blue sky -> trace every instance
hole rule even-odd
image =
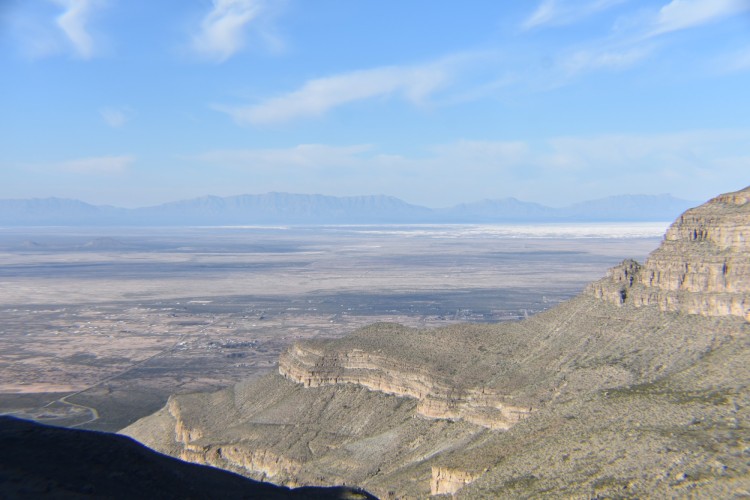
[[[432,207],[510,196],[557,206],[608,195],[667,193],[697,201],[750,184],[750,0],[471,0],[464,2],[357,0],[0,0],[0,198],[67,197],[94,203],[134,207],[210,194],[223,196],[274,191],[339,195],[385,194]]]

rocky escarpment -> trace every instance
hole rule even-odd
[[[702,206],[687,211],[670,226],[660,247],[651,254],[643,266],[628,260],[611,271],[605,279],[589,286],[588,293],[616,304],[631,303],[638,307],[654,305],[662,310],[713,316],[734,315],[750,321],[750,187],[743,190],[718,196]]]
[[[468,484],[469,484],[482,475],[478,473],[473,473],[463,470],[452,469],[444,467],[432,467],[432,477],[430,485],[430,495],[444,495],[448,494],[452,495]]]
[[[279,373],[214,393],[174,396],[166,408],[123,431],[161,451],[283,484],[356,484],[384,498],[414,498],[450,494],[460,498],[515,497],[663,497],[686,496],[725,497],[750,495],[750,329],[746,306],[750,299],[748,246],[748,189],[717,198],[686,213],[671,226],[661,246],[642,264],[626,261],[574,299],[523,321],[491,325],[455,325],[430,331],[377,323],[337,340],[316,339],[298,343],[280,358]]]
[[[167,411],[174,423],[174,438],[179,447],[177,454],[178,458],[190,462],[222,467],[226,468],[230,464],[233,468],[254,473],[256,478],[261,479],[282,477],[283,478],[292,478],[297,476],[302,468],[300,461],[277,453],[270,449],[258,448],[248,449],[240,445],[204,446],[202,438],[209,429],[204,429],[199,423],[193,422],[189,415],[184,417],[185,408],[176,398],[171,397],[166,406]],[[288,479],[285,484],[289,486],[297,486],[296,482]]]
[[[294,346],[279,358],[279,373],[289,379],[308,387],[342,384],[356,384],[372,390],[403,397],[415,398],[418,402],[417,413],[424,417],[441,419],[462,420],[492,429],[507,429],[530,413],[530,408],[511,405],[512,398],[487,387],[462,388],[437,375],[410,363],[404,363],[391,357],[358,349],[328,352],[315,348],[308,344],[301,343]]]
[[[418,487],[417,491],[428,490],[432,472],[425,459],[451,449],[459,449],[476,436],[491,431],[463,422],[415,418],[416,401],[370,390],[352,384],[305,388],[276,374],[272,374],[254,383],[240,384],[205,397],[198,395],[173,396],[163,410],[132,425],[124,431],[152,447],[189,461],[216,466],[260,480],[269,480],[286,486],[378,483],[379,496],[388,497],[392,475],[406,474]]]

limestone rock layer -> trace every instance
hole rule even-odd
[[[355,384],[377,391],[418,400],[417,413],[426,418],[460,419],[478,425],[493,429],[506,429],[530,414],[529,408],[512,405],[504,395],[487,387],[457,388],[450,381],[408,363],[399,363],[397,359],[357,349],[343,352],[334,351],[330,352],[321,351],[304,344],[297,344],[281,356],[279,362],[279,373],[289,379],[308,387],[343,384]]]
[[[750,186],[740,191],[719,196],[700,206],[687,211],[670,226],[660,247],[650,255],[642,267],[628,260],[611,271],[607,278],[590,286],[587,291],[597,297],[618,304],[629,302],[638,307],[654,305],[663,310],[710,316],[738,316],[750,321]]]

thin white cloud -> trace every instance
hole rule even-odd
[[[284,122],[300,118],[319,116],[334,108],[356,101],[394,95],[398,95],[413,103],[421,103],[448,80],[448,71],[444,64],[437,64],[409,67],[383,67],[346,73],[310,80],[297,90],[255,105],[234,107],[228,106],[213,106],[217,110],[228,113],[238,124],[264,124]]]
[[[607,37],[582,42],[578,47],[561,48],[551,69],[542,79],[548,83],[547,88],[554,88],[569,83],[573,77],[596,71],[618,71],[634,67],[659,52],[662,46],[659,38],[671,32],[698,27],[745,12],[750,12],[750,0],[670,0],[661,2],[661,8],[632,10],[617,17]],[[526,29],[571,24],[627,1],[623,0],[543,0],[521,26]],[[744,71],[746,63],[744,55],[740,54],[732,60],[725,58],[725,71]]]
[[[56,18],[56,23],[73,49],[76,55],[84,59],[89,59],[93,57],[95,53],[95,45],[94,40],[88,29],[87,25],[90,17],[94,10],[102,6],[102,2],[95,0],[54,0],[54,2],[63,7],[65,11]]]
[[[100,157],[91,157],[68,160],[54,165],[55,169],[65,172],[81,174],[114,174],[124,172],[130,164],[134,162],[135,158],[131,156],[102,156]]]
[[[724,57],[720,62],[722,67],[720,71],[729,73],[750,71],[750,47],[743,48],[744,49]]]
[[[113,128],[117,128],[121,127],[131,118],[132,113],[128,108],[107,107],[99,108],[99,114],[107,125]]]
[[[747,171],[741,168],[746,165],[747,144],[750,139],[750,130],[702,130],[655,134],[608,134],[585,136],[552,138],[534,149],[534,161],[545,173],[535,179],[543,183],[548,179],[554,179],[556,184],[568,186],[571,195],[583,196],[585,191],[598,190],[602,195],[643,192],[650,186],[659,186],[660,191],[668,190],[685,198],[697,200],[747,184]],[[537,187],[549,191],[554,196],[552,185]]]
[[[540,26],[546,24],[555,19],[557,0],[544,0],[523,24],[523,28],[528,29]]]
[[[626,9],[616,12],[608,34],[594,39],[590,37],[537,54],[529,53],[496,50],[491,61],[487,61],[487,54],[466,58],[458,63],[448,58],[421,65],[379,67],[335,74],[309,80],[292,91],[252,103],[214,104],[211,108],[227,114],[239,125],[260,125],[284,123],[300,119],[323,116],[332,110],[358,101],[395,98],[418,104],[428,101],[436,105],[447,105],[517,92],[543,92],[573,83],[577,79],[596,72],[616,72],[638,67],[646,60],[659,57],[665,46],[658,36],[668,31],[695,26],[750,8],[750,0],[662,0],[663,9]],[[542,0],[525,24],[526,28],[541,26],[569,24],[624,4],[629,0]],[[433,98],[440,91],[441,102]],[[744,63],[739,59],[736,64],[741,68]]]
[[[746,0],[671,0],[657,11],[644,15],[640,22],[650,26],[647,37],[655,36],[674,31],[695,27],[750,10],[750,1]],[[597,13],[612,8],[629,0],[543,0],[521,26],[524,30],[546,26],[557,26],[575,23]]]
[[[595,71],[617,71],[634,67],[659,51],[661,44],[658,39],[667,33],[701,26],[750,10],[750,0],[671,0],[657,10],[645,10],[620,16],[607,37],[586,42],[576,49],[561,50],[552,72],[546,79],[553,88],[569,82],[572,77]],[[526,23],[525,27],[566,24],[580,19],[595,12],[618,4],[620,0],[606,0],[582,2],[575,0],[544,0]],[[735,66],[730,71],[742,70],[744,63],[742,56],[726,66]]]
[[[644,45],[642,46],[619,48],[598,47],[593,49],[587,49],[576,51],[564,57],[560,60],[560,66],[566,76],[572,76],[586,72],[598,70],[622,70],[633,66],[650,55],[652,48]]]
[[[543,0],[536,9],[522,24],[523,29],[530,29],[545,26],[550,26],[571,24],[579,21],[597,13],[606,10],[624,2],[628,0]]]
[[[302,144],[287,148],[260,149],[219,150],[188,157],[187,159],[214,166],[226,166],[251,170],[268,169],[275,171],[282,169],[295,169],[308,171],[322,168],[341,167],[364,170],[377,174],[381,169],[390,167],[407,168],[423,167],[429,169],[440,165],[455,170],[456,165],[461,165],[462,171],[489,168],[496,169],[517,165],[529,160],[531,152],[528,144],[522,141],[495,141],[459,140],[451,143],[437,145],[430,148],[428,155],[417,158],[410,158],[399,155],[379,152],[372,145],[364,144],[344,146],[335,146],[323,144]]]
[[[9,32],[16,42],[20,53],[32,59],[47,57],[67,53],[84,60],[91,59],[101,52],[102,37],[92,35],[92,19],[96,13],[106,7],[108,0],[47,0],[31,2],[17,2],[23,8],[9,9],[3,28]]]
[[[746,0],[673,0],[659,10],[655,23],[655,27],[649,35],[653,36],[699,26],[750,10],[750,1]]]
[[[462,140],[436,145],[419,154],[406,156],[382,151],[367,145],[339,146],[308,144],[287,148],[214,151],[188,159],[211,169],[230,168],[252,174],[256,192],[271,191],[361,193],[368,194],[381,192],[431,206],[450,204],[481,199],[515,196],[553,204],[563,204],[589,197],[592,191],[603,195],[633,193],[658,193],[669,191],[676,195],[697,200],[747,184],[747,145],[750,140],[750,130],[699,130],[657,134],[607,134],[555,137],[534,141],[490,141]]]
[[[224,62],[244,47],[245,41],[245,33],[248,24],[259,16],[264,7],[262,0],[213,0],[213,8],[201,21],[198,33],[193,37],[192,44],[194,51],[202,57],[219,62]]]
[[[17,48],[22,55],[30,59],[36,59],[50,56],[59,53],[63,50],[63,44],[58,29],[49,26],[43,22],[36,16],[31,13],[18,9],[8,14],[7,19],[7,28],[17,44]]]
[[[351,165],[361,154],[373,149],[368,145],[334,146],[319,144],[302,144],[290,148],[262,149],[218,150],[191,157],[191,159],[214,165],[256,169],[309,168]]]
[[[462,171],[470,171],[475,168],[484,169],[489,167],[500,168],[512,167],[524,163],[529,159],[530,149],[528,143],[521,141],[481,141],[464,139],[452,143],[436,146],[432,148],[434,154],[440,161],[455,165],[461,165]]]

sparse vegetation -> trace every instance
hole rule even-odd
[[[725,496],[750,489],[750,474],[746,454],[750,373],[746,340],[750,325],[740,314],[715,314],[719,309],[705,308],[693,315],[671,305],[611,301],[599,291],[619,275],[615,272],[581,296],[522,321],[492,325],[453,325],[430,330],[412,329],[388,323],[374,324],[340,340],[304,340],[281,359],[280,370],[288,379],[273,374],[257,384],[246,384],[230,399],[222,392],[210,398],[174,398],[172,418],[161,413],[126,430],[161,449],[191,450],[194,460],[204,461],[214,443],[233,443],[243,449],[243,459],[217,465],[235,468],[251,460],[255,465],[242,468],[277,480],[321,484],[328,480],[352,482],[384,496],[393,491],[405,497],[425,497],[432,488],[461,498],[528,497],[642,498],[652,496]],[[258,464],[257,453],[289,458],[298,457],[298,443],[307,443],[312,452],[292,471],[278,462]],[[667,242],[655,255],[675,267],[680,258],[695,259],[695,252]],[[173,441],[170,435],[150,436],[150,428],[190,428],[200,439]],[[626,273],[628,285],[636,286],[639,277]],[[631,265],[628,270],[654,269],[649,259],[642,268]],[[700,240],[698,254],[712,251]],[[741,245],[737,251],[746,259],[749,251]],[[711,290],[700,299],[712,304]],[[268,421],[287,423],[284,427],[266,425]],[[397,401],[410,401],[410,407],[396,406]],[[725,230],[746,232],[746,225]],[[702,267],[695,265],[688,272],[702,273]],[[242,428],[242,433],[226,432],[227,428]]]

